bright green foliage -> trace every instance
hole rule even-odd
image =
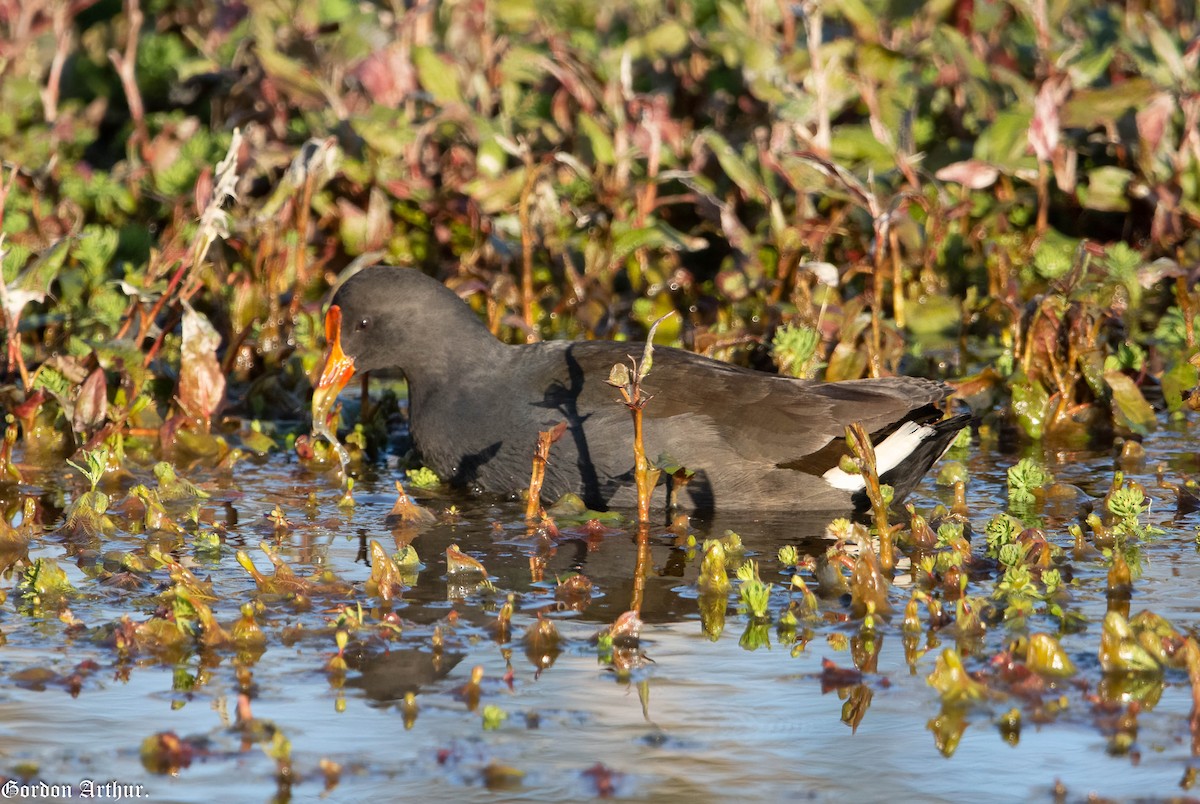
[[[777,558],[780,564],[785,567],[795,567],[799,562],[799,554],[795,545],[785,545],[779,549]]]
[[[1010,503],[1028,503],[1034,501],[1035,497],[1034,492],[1043,487],[1053,479],[1043,468],[1031,459],[1025,457],[1008,470],[1007,477]]]
[[[788,324],[776,330],[772,343],[772,349],[781,372],[797,377],[812,378],[823,365],[819,360],[820,335],[815,328],[808,326]]]
[[[484,731],[494,731],[499,729],[507,719],[509,715],[505,710],[494,704],[486,704],[482,710],[482,722]]]
[[[434,488],[441,484],[441,480],[434,471],[425,466],[419,468],[406,471],[406,475],[411,486],[417,488]]]
[[[108,450],[102,447],[84,454],[86,466],[82,466],[68,459],[68,463],[82,473],[89,482],[91,491],[96,491],[97,486],[107,470],[109,454]]]
[[[988,523],[985,530],[987,545],[987,555],[998,559],[1001,549],[1016,542],[1016,538],[1024,527],[1020,521],[1007,514],[997,514]]]
[[[737,569],[737,576],[740,582],[738,591],[742,604],[752,619],[762,620],[767,618],[769,601],[772,584],[764,584],[759,578],[757,562],[747,561]]]

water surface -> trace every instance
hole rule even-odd
[[[1088,618],[1087,628],[1061,638],[1081,672],[1064,690],[1068,708],[1048,723],[1034,723],[1024,702],[1010,697],[974,707],[952,757],[940,751],[929,725],[942,706],[926,679],[942,649],[956,645],[953,629],[922,635],[914,668],[907,662],[897,615],[879,629],[877,663],[858,690],[821,692],[822,659],[853,667],[850,643],[860,630],[844,599],[825,599],[802,650],[783,643],[772,625],[769,646],[749,652],[738,643],[748,623],[731,594],[723,631],[714,642],[702,630],[696,597],[699,558],[656,528],[643,604],[642,665],[624,674],[601,661],[591,637],[629,608],[637,548],[632,528],[623,524],[596,535],[563,523],[558,538],[528,533],[520,502],[417,492],[434,511],[455,505],[459,517],[424,529],[412,542],[426,566],[395,606],[403,635],[387,640],[356,632],[351,668],[343,677],[326,669],[336,649],[330,626],[342,605],[361,605],[370,626],[384,613],[366,593],[365,545],[376,539],[391,551],[410,534],[385,524],[399,472],[382,466],[359,479],[353,509],[340,508],[336,483],[278,454],[260,463],[244,461],[230,478],[197,469],[187,474],[211,493],[201,512],[226,528],[221,557],[192,556],[188,536],[175,556],[214,584],[216,617],[228,628],[257,589],[232,556],[243,547],[265,571],[270,566],[257,545],[267,539],[302,576],[326,567],[354,586],[350,596],[316,597],[307,611],[278,596],[263,598],[267,650],[249,667],[252,716],[269,721],[290,741],[292,784],[280,785],[276,760],[236,729],[239,662],[233,650],[194,651],[167,659],[142,653],[128,663],[95,635],[125,614],[137,623],[152,617],[168,573],[155,569],[147,589],[121,592],[83,571],[97,559],[50,532],[33,544],[30,555],[56,558],[80,592],[69,609],[87,628],[69,629],[54,612],[21,613],[12,587],[0,621],[8,643],[0,648],[0,745],[3,772],[24,782],[78,785],[84,779],[141,784],[152,801],[357,800],[549,801],[593,797],[603,785],[625,800],[1004,800],[1049,799],[1058,783],[1076,800],[1093,793],[1121,798],[1184,794],[1180,784],[1192,762],[1188,721],[1192,697],[1185,673],[1168,671],[1160,695],[1145,702],[1132,752],[1113,755],[1093,704],[1101,676],[1096,653],[1106,606],[1104,565],[1076,564],[1072,606]],[[1149,519],[1166,533],[1143,548],[1143,575],[1135,584],[1132,612],[1151,608],[1185,632],[1198,627],[1200,569],[1195,542],[1196,513],[1176,517],[1174,493],[1154,487],[1154,465],[1167,462],[1169,480],[1195,467],[1190,432],[1163,431],[1146,439],[1148,461],[1131,472],[1155,498]],[[735,516],[693,526],[698,541],[736,529],[766,580],[775,583],[773,613],[786,606],[788,576],[775,557],[779,547],[792,543],[811,555],[825,550],[821,520]],[[1004,471],[1017,459],[975,447],[967,455],[971,516],[976,531],[1005,506]],[[1099,499],[1110,483],[1114,459],[1104,450],[1044,455],[1054,475]],[[138,753],[143,739],[164,731],[194,740],[200,751],[172,776],[149,772]],[[444,551],[452,542],[484,562],[493,590],[448,582]],[[562,651],[547,668],[519,639],[540,613],[556,621]],[[572,572],[583,572],[594,584],[593,600],[582,612],[559,610],[553,581]],[[19,492],[67,502],[81,491],[76,478],[32,471]],[[86,659],[96,663],[75,698],[58,682],[30,683],[30,668],[66,675]],[[1012,637],[1003,626],[991,629],[967,668],[978,669]],[[1015,746],[1004,739],[995,721],[1014,706],[1028,715]],[[484,668],[479,710],[471,712],[459,693],[476,665]],[[102,548],[145,553],[147,535],[119,530]],[[509,592],[516,596],[510,641],[495,635],[495,617]],[[952,500],[928,478],[913,500],[921,511]],[[1045,514],[1047,533],[1058,545],[1070,545],[1065,518]],[[480,710],[492,703],[509,715],[497,730],[484,730]],[[488,767],[520,770],[522,779],[490,788]],[[845,723],[850,696],[870,703],[856,729]],[[277,534],[264,517],[279,504],[293,525]],[[417,717],[408,729],[400,699],[416,692]],[[342,766],[336,785],[327,791],[321,760]],[[542,581],[531,578],[531,556],[545,559]],[[912,592],[898,586],[892,596],[899,613]],[[971,591],[986,595],[993,583],[984,578]],[[1046,631],[1053,621],[1036,617],[1032,627]]]

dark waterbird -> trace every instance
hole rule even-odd
[[[565,422],[566,432],[553,447],[542,492],[551,500],[566,492],[577,492],[591,508],[635,505],[631,419],[616,390],[605,382],[613,365],[642,354],[642,344],[600,341],[552,342],[508,346],[495,338],[468,305],[445,286],[413,269],[379,266],[359,272],[338,288],[325,321],[330,348],[313,400],[314,422],[324,422],[337,396],[353,373],[392,368],[402,370],[408,381],[410,435],[424,463],[452,485],[510,494],[526,487],[538,433]],[[866,507],[862,477],[839,469],[847,424],[858,421],[873,435],[881,480],[895,487],[897,500],[911,490],[969,420],[967,415],[944,419],[936,406],[951,390],[935,380],[903,377],[825,383],[799,380],[740,368],[679,349],[659,347],[642,388],[652,397],[644,412],[644,440],[649,458],[694,472],[678,501],[703,515],[717,509],[839,511]]]

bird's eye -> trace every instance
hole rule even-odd
[[[368,329],[370,325],[370,318],[364,317],[358,320],[355,326],[355,331],[363,331]]]

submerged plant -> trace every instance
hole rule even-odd
[[[509,717],[507,711],[494,704],[486,704],[481,711],[483,731],[493,731],[498,730]]]
[[[720,541],[714,540],[706,543],[699,573],[698,584],[702,592],[714,593],[723,595],[729,588],[729,579],[726,564],[727,559],[724,547]]]
[[[436,521],[436,516],[430,511],[416,502],[404,489],[400,481],[394,481],[398,497],[393,507],[385,519],[389,524],[396,524],[417,527],[428,525]]]
[[[849,584],[851,595],[851,610],[856,617],[866,617],[868,613],[889,614],[892,609],[889,597],[890,584],[882,569],[869,540],[860,535],[858,541],[858,556],[854,564]]]
[[[766,620],[769,616],[768,607],[772,584],[764,584],[759,577],[757,562],[747,561],[737,570],[737,576],[740,582],[739,587],[739,596],[743,605],[753,620]]]
[[[15,591],[29,610],[35,613],[64,604],[66,599],[76,594],[76,590],[66,574],[53,558],[36,558],[30,566],[23,571],[17,581]]]
[[[378,541],[372,539],[369,546],[369,553],[371,564],[371,573],[366,583],[365,591],[369,596],[377,597],[384,602],[390,602],[404,590],[404,583],[401,570]]]
[[[457,544],[452,544],[446,549],[447,572],[451,577],[474,576],[486,578],[488,574],[486,569],[480,561],[462,552]]]
[[[1025,662],[1030,669],[1041,675],[1056,678],[1069,678],[1077,673],[1077,667],[1065,652],[1055,637],[1045,633],[1034,633],[1029,636],[1025,646]]]
[[[170,501],[208,498],[209,494],[184,478],[180,477],[174,467],[166,461],[161,461],[154,466],[153,472],[158,482],[158,495],[164,501]]]
[[[927,683],[938,691],[944,704],[958,707],[984,700],[989,694],[986,685],[974,679],[967,673],[957,652],[946,648],[940,655],[933,670],[927,678]]]
[[[1115,486],[1107,498],[1106,506],[1116,520],[1116,531],[1121,534],[1141,539],[1158,535],[1164,532],[1159,528],[1141,524],[1141,516],[1149,511],[1150,505],[1144,490],[1137,484],[1122,484],[1119,476]]]
[[[989,521],[985,529],[988,556],[999,559],[1002,550],[1016,544],[1019,535],[1023,528],[1023,524],[1012,516],[1002,513],[995,516]],[[1011,560],[1003,563],[1010,564],[1015,563]]]
[[[405,474],[408,479],[410,485],[415,488],[422,488],[424,489],[435,488],[440,485],[442,481],[434,471],[427,467],[419,467],[421,468],[407,470]]]
[[[1037,493],[1052,481],[1052,476],[1034,461],[1028,458],[1023,458],[1008,470],[1007,479],[1010,503],[1017,505],[1026,505],[1035,501]]]
[[[1099,657],[1101,667],[1106,673],[1117,674],[1159,674],[1163,671],[1160,663],[1139,642],[1127,620],[1118,613],[1110,611],[1105,618],[1100,642]]]
[[[890,486],[880,483],[876,467],[874,447],[862,424],[857,422],[846,427],[846,441],[852,457],[842,458],[842,470],[863,474],[866,494],[871,504],[874,528],[879,541],[879,563],[883,571],[890,573],[894,570],[896,562],[894,535],[900,526],[889,525],[888,512],[894,494]]]

